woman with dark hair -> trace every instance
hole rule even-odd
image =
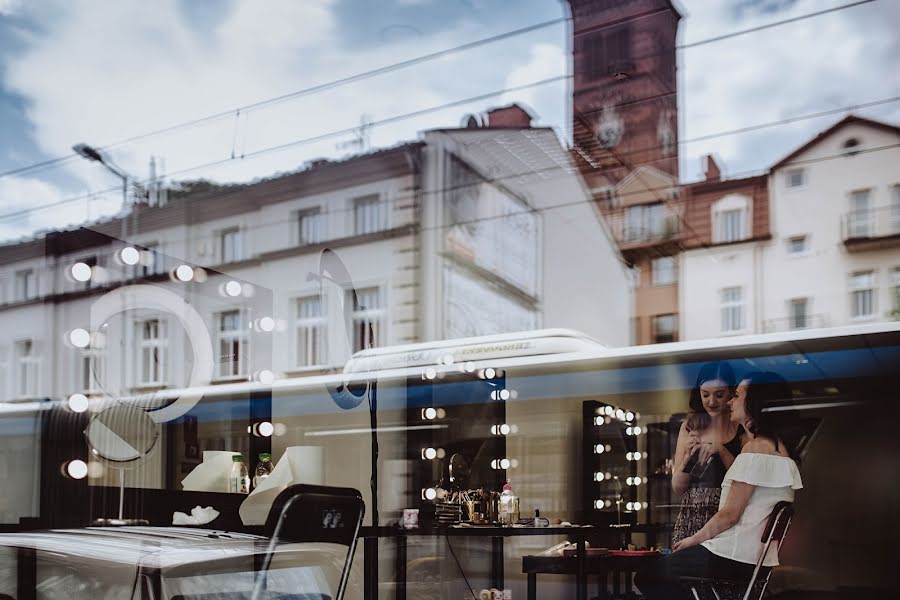
[[[734,372],[727,362],[706,363],[700,370],[689,399],[690,412],[682,424],[679,433],[673,460],[672,487],[675,494],[681,496],[681,506],[675,522],[673,543],[692,535],[705,525],[718,509],[722,483],[725,473],[732,464],[744,441],[742,426],[731,421],[727,403],[733,393],[735,382]]]
[[[723,482],[719,510],[698,532],[673,545],[673,554],[656,562],[653,567],[638,574],[635,583],[647,599],[688,600],[694,597],[678,580],[682,577],[704,577],[749,581],[763,547],[761,540],[768,518],[777,503],[783,501],[793,502],[795,490],[803,488],[797,464],[791,457],[769,416],[763,409],[772,402],[791,398],[790,388],[780,376],[770,372],[751,374],[742,380],[730,401],[731,419],[745,428],[749,440],[735,459]],[[773,543],[762,563],[764,572],[778,564],[778,546]]]

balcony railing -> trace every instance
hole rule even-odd
[[[657,221],[648,223],[637,223],[627,218],[625,213],[608,215],[607,219],[616,242],[621,246],[631,247],[656,244],[672,240],[676,238],[680,232],[679,221],[676,214],[668,214]]]
[[[815,329],[828,327],[828,316],[825,314],[813,314],[800,317],[792,317],[766,320],[763,324],[764,333],[770,333],[810,329]]]
[[[842,219],[842,240],[848,248],[855,247],[862,249],[884,247],[885,243],[896,237],[896,242],[900,242],[900,204],[861,210],[851,211],[845,214]]]

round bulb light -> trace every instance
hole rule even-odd
[[[89,407],[89,402],[86,396],[79,393],[71,395],[68,399],[68,405],[71,410],[76,413],[84,413]]]
[[[242,291],[242,285],[238,282],[233,280],[225,283],[225,291],[228,296],[232,297],[236,297],[241,295]]]
[[[80,348],[86,348],[90,343],[91,338],[89,332],[82,328],[75,328],[69,334],[69,340],[73,346]]]
[[[437,492],[435,488],[426,488],[423,493],[423,497],[428,500],[433,500],[437,497]]]
[[[437,416],[437,412],[435,408],[429,407],[424,410],[423,413],[424,418],[428,420],[432,420],[436,418]]]
[[[130,266],[136,265],[140,260],[140,252],[132,247],[127,247],[122,249],[120,253],[120,257],[123,263]]]
[[[71,275],[76,281],[83,282],[90,280],[92,273],[91,267],[83,262],[78,262],[71,266]]]
[[[426,459],[430,460],[436,458],[437,454],[437,452],[435,448],[430,448],[430,447],[423,450],[423,457]]]
[[[190,266],[182,264],[175,269],[175,275],[178,280],[182,282],[188,282],[192,280],[194,276],[194,270]]]
[[[269,317],[264,317],[260,319],[259,324],[260,329],[264,332],[272,332],[275,327],[275,322],[273,318]]]
[[[76,459],[69,462],[65,469],[68,475],[74,479],[82,479],[86,477],[88,473],[88,467],[86,463],[80,459]]]
[[[263,370],[259,372],[258,377],[259,382],[263,384],[268,385],[273,383],[275,378],[274,373],[270,370]]]

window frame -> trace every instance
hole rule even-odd
[[[873,188],[861,188],[852,190],[847,193],[848,210],[847,217],[847,233],[850,238],[868,238],[873,236],[875,232],[875,225],[873,217],[874,209],[872,204],[873,194]],[[856,208],[854,204],[859,194],[865,194],[866,203],[866,207],[863,209]],[[862,219],[860,213],[865,213]]]
[[[384,231],[390,228],[387,206],[388,204],[378,192],[355,197],[352,200],[353,236],[368,235]],[[373,219],[364,213],[361,216],[361,210],[373,206],[377,222],[369,228],[368,221]]]
[[[318,369],[328,365],[328,327],[325,298],[316,294],[295,297],[292,301],[294,314],[293,345],[293,361],[295,370]],[[301,361],[300,330],[318,332],[318,347],[314,352],[320,359],[317,361]],[[318,303],[318,315],[310,316],[301,316],[301,304],[314,300]],[[310,344],[307,337],[307,346]]]
[[[878,317],[877,280],[876,272],[873,268],[866,270],[861,270],[850,272],[848,279],[849,309],[849,316],[851,321],[866,321],[874,319]],[[867,292],[869,297],[868,303],[871,305],[871,312],[864,314],[855,314],[856,302],[857,294]],[[870,278],[865,282],[860,283],[858,278],[866,277]]]
[[[719,289],[720,309],[720,333],[724,335],[731,335],[745,332],[747,328],[747,321],[745,312],[746,302],[744,296],[744,286],[730,286]],[[733,314],[737,314],[738,327],[730,328],[726,328],[726,322],[732,321]],[[738,295],[738,299],[727,299],[725,294],[732,291],[737,289]],[[726,312],[736,310],[736,313]]]
[[[218,235],[220,259],[221,264],[228,264],[238,262],[243,260],[243,232],[240,226],[236,226],[220,230]],[[230,245],[230,252],[228,240],[234,235],[233,241]]]
[[[662,256],[651,259],[651,286],[658,287],[677,285],[678,281],[678,261],[676,256]],[[660,270],[656,265],[661,261],[669,261],[671,265],[668,271],[662,270],[670,274],[669,279],[664,280],[660,280],[659,276]]]
[[[809,242],[810,236],[806,234],[788,236],[785,240],[786,254],[793,257],[804,256],[808,255],[810,251],[810,246]],[[803,240],[803,246],[801,250],[796,251],[792,249],[792,243],[796,240]]]
[[[250,351],[248,329],[244,326],[246,319],[245,311],[241,309],[228,309],[214,313],[216,338],[216,359],[215,380],[231,380],[248,377],[249,373],[250,361]],[[237,362],[233,358],[227,362],[223,361],[222,342],[231,344],[230,356],[234,356],[234,344],[237,344]],[[224,329],[223,317],[236,313],[239,321],[235,329]],[[225,365],[230,365],[226,372]]]
[[[14,277],[14,297],[17,302],[23,302],[35,299],[39,296],[38,287],[38,280],[35,268],[20,269],[16,271]]]
[[[801,167],[795,167],[784,170],[784,174],[785,188],[788,190],[797,190],[806,187],[807,183],[807,170]],[[794,186],[792,183],[793,179],[791,178],[796,174],[800,174],[800,182]]]
[[[664,314],[653,315],[651,322],[651,337],[654,343],[669,343],[678,341],[678,322],[676,313],[666,313]],[[664,318],[671,318],[672,323],[671,332],[671,340],[661,341],[658,338],[658,329],[657,324],[659,320]]]
[[[719,199],[712,204],[710,218],[711,218],[712,240],[713,244],[726,244],[743,242],[753,239],[753,205],[751,197],[741,194],[729,194]],[[739,214],[739,222],[740,230],[736,237],[726,236],[726,231],[724,227],[724,217],[732,213]],[[727,232],[731,232],[730,226]]]
[[[809,309],[810,305],[810,299],[807,297],[795,297],[797,298],[792,298],[787,301],[788,307],[788,326],[791,331],[810,329],[810,313]],[[795,307],[801,305],[801,302],[803,307],[802,318],[802,325],[797,325]]]
[[[167,325],[166,321],[158,317],[151,317],[135,321],[135,338],[137,351],[135,355],[135,388],[163,387],[167,384],[168,368],[167,360],[168,354]],[[147,379],[144,372],[145,356],[148,352],[156,354],[156,379]],[[145,328],[148,324],[156,322],[156,338],[145,338]]]
[[[326,238],[325,231],[325,214],[320,206],[316,206],[296,211],[294,220],[295,228],[295,233],[298,246],[304,246],[316,244],[323,242]],[[315,239],[308,240],[304,239],[304,222],[310,222],[316,231]]]
[[[36,351],[36,344],[34,338],[26,338],[13,341],[14,371],[15,369],[13,394],[16,399],[33,399],[38,397],[40,382],[40,357]],[[22,349],[27,345],[27,352],[22,353]]]
[[[85,395],[90,395],[103,393],[103,389],[101,383],[102,379],[105,375],[107,364],[106,356],[101,349],[89,347],[83,349],[78,356],[78,384],[76,387],[82,391]],[[87,374],[87,380],[84,379]]]
[[[386,324],[387,308],[388,304],[384,287],[379,285],[372,285],[353,290],[347,290],[345,296],[345,302],[348,302],[351,309],[348,313],[348,330],[351,334],[351,352],[355,353],[365,348],[365,346],[356,342],[361,341],[357,327],[366,323],[373,327],[374,338],[372,347],[380,347],[386,343]],[[379,305],[373,308],[364,306],[361,310],[357,301],[366,293],[375,291]]]

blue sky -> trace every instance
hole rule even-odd
[[[125,1],[0,0],[0,173],[68,153],[75,142],[104,145],[142,133],[512,29],[564,16],[564,6],[559,0],[295,0]],[[173,177],[242,181],[294,169],[310,158],[346,154],[349,134],[207,169],[194,168],[209,162],[356,125],[363,113],[376,120],[566,73],[566,29],[559,25],[404,70],[220,120],[115,147],[110,152],[117,162],[138,177],[146,177],[151,156],[161,157]],[[881,0],[870,4],[680,52],[680,127],[685,139],[803,114],[900,95],[896,72],[900,44],[891,24],[900,21],[900,2]],[[96,165],[71,159],[53,167],[0,179],[0,240],[112,213],[119,205],[118,193],[103,193],[117,182]],[[699,156],[712,152],[721,157],[732,175],[764,167],[841,117],[834,116],[682,146],[682,175],[687,181],[699,175]],[[848,0],[683,0],[682,44],[844,3]],[[517,100],[529,106],[544,124],[566,131],[567,87],[558,82],[374,128],[370,133],[373,146],[386,146],[413,138],[424,129],[457,125],[464,114]],[[900,102],[861,112],[884,120],[900,122]],[[2,217],[56,200],[94,194],[56,209]]]

